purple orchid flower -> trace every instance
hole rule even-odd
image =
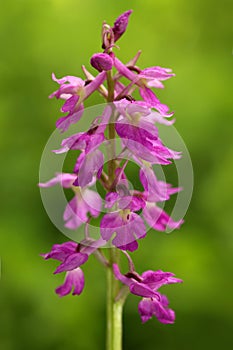
[[[59,184],[64,188],[70,188],[74,191],[75,195],[73,199],[68,203],[65,209],[63,216],[65,222],[65,227],[73,230],[76,229],[88,221],[88,212],[94,217],[98,217],[100,213],[102,205],[102,200],[98,193],[95,192],[86,187],[83,188],[79,187],[74,187],[73,184],[77,177],[75,174],[61,173],[63,174],[58,174],[52,179],[45,183],[39,183],[39,186],[44,188],[53,186]]]
[[[84,187],[88,185],[94,181],[96,175],[98,179],[101,175],[104,161],[104,157],[102,153],[98,148],[104,141],[105,137],[104,132],[108,123],[109,119],[111,115],[111,107],[107,106],[104,110],[103,115],[95,119],[90,129],[86,132],[78,133],[71,136],[63,140],[61,144],[61,148],[52,152],[58,154],[66,152],[70,150],[80,150],[82,151],[77,160],[75,165],[74,170],[77,176],[73,184],[75,186],[79,186]]]
[[[136,84],[139,88],[140,95],[149,107],[157,109],[163,116],[170,116],[174,113],[168,113],[169,107],[161,103],[160,101],[154,93],[150,88],[151,87],[163,88],[163,83],[162,85],[161,80],[165,80],[171,78],[169,77],[175,76],[168,69],[160,67],[150,67],[143,70],[142,71],[136,67],[133,67],[133,69],[138,71],[138,74],[136,74],[125,65],[117,58],[113,57],[114,66],[122,76],[126,77],[129,80],[134,84]]]
[[[181,226],[184,221],[182,219],[176,222],[164,211],[155,203],[162,202],[170,199],[170,196],[182,190],[182,188],[174,188],[169,184],[165,182],[157,180],[152,168],[143,166],[145,167],[141,168],[139,174],[141,182],[145,190],[143,194],[143,197],[146,202],[146,204],[143,209],[142,214],[148,225],[156,230],[165,232],[166,228],[173,229],[177,229]]]
[[[160,322],[165,324],[174,323],[175,317],[174,311],[168,308],[168,300],[165,296],[160,294],[157,290],[162,286],[168,284],[181,283],[183,280],[175,278],[173,273],[168,272],[164,272],[160,270],[156,271],[147,271],[140,275],[134,271],[131,271],[125,275],[121,274],[121,273],[117,264],[113,264],[113,268],[114,274],[116,279],[120,280],[123,284],[128,286],[131,293],[143,297],[139,304],[139,312],[143,323],[145,322],[153,316],[157,317]]]
[[[72,241],[67,242],[62,244],[57,244],[53,246],[50,252],[45,254],[40,255],[44,257],[45,261],[51,258],[62,262],[57,268],[53,274],[57,274],[62,272],[66,272],[65,280],[63,284],[56,289],[57,294],[62,297],[68,294],[73,290],[73,295],[80,295],[84,287],[84,276],[83,272],[80,267],[82,265],[87,261],[89,256],[97,249],[105,243],[101,239],[97,241],[91,240],[84,240],[78,244]]]
[[[104,21],[102,28],[102,51],[91,56],[90,63],[99,73],[95,78],[83,65],[82,67],[86,80],[69,75],[58,80],[53,73],[52,78],[60,87],[50,96],[65,100],[60,112],[67,114],[57,120],[56,125],[64,133],[71,125],[79,121],[84,111],[84,102],[96,89],[106,101],[107,105],[101,116],[95,117],[87,132],[78,132],[63,140],[59,149],[52,151],[57,154],[72,151],[78,151],[73,173],[59,173],[49,181],[39,184],[40,187],[49,187],[58,184],[64,188],[71,189],[75,196],[67,203],[63,216],[66,227],[74,231],[84,223],[85,238],[80,243],[70,242],[54,245],[49,253],[42,254],[44,259],[54,259],[60,262],[54,274],[65,272],[65,282],[56,289],[56,293],[62,297],[70,293],[77,295],[82,293],[85,281],[82,267],[92,253],[108,270],[107,287],[111,295],[108,299],[108,325],[107,344],[111,346],[117,337],[113,330],[120,329],[121,309],[115,307],[119,301],[123,305],[128,289],[132,294],[142,297],[137,307],[143,323],[155,316],[161,323],[168,324],[174,323],[175,313],[169,306],[169,302],[166,296],[159,293],[159,288],[167,284],[182,283],[170,272],[148,270],[140,275],[136,272],[132,261],[127,251],[135,251],[138,247],[138,240],[146,236],[148,225],[159,231],[163,231],[180,227],[184,220],[174,221],[161,207],[161,203],[169,200],[171,195],[181,190],[157,179],[152,164],[168,165],[174,159],[179,159],[181,154],[165,146],[159,136],[158,123],[170,126],[176,121],[170,118],[173,114],[167,105],[160,102],[153,89],[162,89],[164,81],[174,76],[170,69],[157,66],[141,69],[136,65],[141,53],[141,50],[125,65],[115,55],[113,51],[117,47],[116,43],[126,31],[132,9],[120,15],[111,26]],[[90,189],[98,180],[105,192],[105,207],[108,211],[100,218],[100,240],[95,240],[90,237],[88,227],[91,219],[99,216],[102,208],[102,200],[99,194]],[[132,189],[126,175],[126,167],[131,159],[140,166],[139,178],[144,190]],[[119,250],[127,256],[129,265],[129,273],[121,274],[119,262]],[[116,248],[106,256],[101,248],[111,242]],[[103,169],[104,159],[102,148],[106,145],[109,164]],[[112,278],[112,274],[125,285],[118,291]],[[134,98],[141,95],[140,102]],[[117,134],[120,138],[117,144]]]
[[[77,159],[74,169],[76,176],[73,183],[74,186],[79,186],[84,187],[88,185],[94,181],[96,174],[98,179],[102,172],[103,165],[104,161],[104,157],[101,151],[97,149],[102,142],[104,141],[105,137],[103,133],[99,133],[91,134],[89,132],[85,133],[80,133],[73,135],[68,138],[63,140],[60,149],[54,151],[54,153],[58,154],[66,152],[70,150],[83,150]]]
[[[76,172],[76,177],[73,183],[74,186],[79,186],[84,187],[88,185],[94,181],[96,174],[98,179],[102,172],[103,165],[104,161],[104,157],[101,151],[97,149],[102,143],[105,139],[104,133],[98,131],[94,129],[90,129],[87,133],[78,133],[69,137],[69,138],[63,140],[60,149],[53,151],[57,154],[63,153],[72,150],[80,150],[82,151],[77,160],[74,169],[75,174]]]
[[[68,112],[66,116],[61,118],[57,120],[56,126],[63,132],[67,130],[71,124],[75,123],[79,121],[83,113],[84,106],[83,105],[84,100],[88,98],[94,91],[96,91],[106,78],[105,72],[101,72],[95,79],[88,84],[80,78],[72,76],[67,76],[60,79],[57,79],[53,73],[51,78],[60,85],[59,89],[50,95],[50,98],[54,97],[64,99],[65,99],[65,103],[61,109],[61,111],[65,113]]]
[[[111,208],[115,203],[119,209],[117,211],[111,212],[104,215],[101,221],[100,226],[101,235],[104,240],[109,241],[114,233],[116,233],[116,235],[112,241],[113,245],[122,250],[135,251],[138,247],[137,239],[145,238],[146,232],[146,228],[144,223],[141,217],[138,214],[134,213],[144,207],[145,203],[142,199],[137,197],[128,195],[124,196],[119,194],[115,192],[109,192],[106,197],[106,207]]]
[[[146,233],[146,229],[143,221],[140,216],[133,212],[129,212],[125,210],[117,213],[115,212],[106,214],[102,219],[100,225],[101,231],[101,235],[103,239],[109,241],[114,233],[116,233],[116,237],[112,240],[112,244],[118,248],[122,250],[128,250],[132,252],[138,248],[138,244],[136,239],[140,239],[145,237]]]
[[[141,158],[153,164],[161,164],[165,165],[171,163],[170,159],[180,159],[180,153],[172,150],[163,145],[158,136],[158,128],[153,124],[154,120],[153,115],[150,119],[150,109],[141,104],[131,103],[125,99],[123,101],[115,102],[115,108],[119,111],[120,115],[115,125],[115,128],[118,134],[122,139],[123,145],[133,152],[136,157]]]

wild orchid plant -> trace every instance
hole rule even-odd
[[[129,292],[142,298],[139,303],[138,310],[143,323],[154,316],[162,323],[167,324],[174,323],[175,313],[169,306],[168,298],[157,291],[163,285],[183,282],[170,272],[148,270],[140,274],[136,271],[131,257],[128,252],[132,252],[138,249],[138,240],[146,236],[146,224],[157,231],[165,231],[167,227],[172,229],[181,227],[182,220],[176,222],[157,204],[168,200],[172,194],[177,193],[180,189],[157,179],[152,164],[169,165],[172,159],[180,159],[180,153],[167,148],[160,139],[156,122],[170,126],[174,121],[169,119],[173,114],[166,105],[162,104],[153,91],[164,87],[162,82],[174,76],[170,69],[157,66],[141,69],[136,64],[141,52],[139,51],[134,58],[125,64],[118,59],[112,49],[117,48],[116,43],[125,32],[132,11],[130,10],[119,16],[112,27],[104,22],[102,29],[102,44],[103,52],[94,54],[89,62],[99,73],[95,78],[83,65],[84,79],[68,75],[58,80],[53,73],[53,80],[59,84],[59,88],[51,96],[65,101],[60,111],[68,114],[57,120],[56,126],[63,132],[79,121],[83,113],[85,100],[97,90],[107,103],[101,116],[97,116],[87,132],[79,132],[63,140],[60,148],[55,153],[63,153],[72,150],[79,150],[78,157],[72,173],[60,173],[48,182],[38,184],[42,187],[48,187],[59,184],[64,188],[69,188],[73,190],[74,195],[65,208],[63,219],[68,229],[75,230],[83,225],[84,238],[78,243],[72,241],[54,245],[49,253],[41,255],[46,259],[55,259],[61,262],[54,274],[66,272],[64,283],[56,289],[56,293],[62,297],[70,293],[77,295],[82,293],[84,286],[84,275],[81,267],[92,253],[106,267],[107,275],[107,350],[121,350],[122,324],[122,308]],[[130,160],[140,166],[139,177],[144,190],[130,189],[125,170]],[[100,216],[100,231],[98,239],[92,239],[88,230],[91,220]],[[123,274],[120,267],[120,256],[122,252],[128,259],[128,272]],[[106,193],[105,200],[91,188],[98,180]],[[117,155],[116,148],[117,137],[121,139],[121,152]],[[104,160],[104,155],[99,147],[104,144],[107,149],[108,158]],[[142,99],[137,101],[134,96],[137,89]],[[101,213],[103,202],[107,212]],[[109,249],[103,250],[107,245]]]

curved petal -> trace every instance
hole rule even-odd
[[[147,204],[143,210],[143,215],[148,224],[155,229],[159,231],[165,231],[167,227],[171,228],[172,229],[178,229],[184,221],[182,219],[176,222],[164,211],[160,208],[154,204],[148,203]]]
[[[93,217],[97,217],[100,214],[102,206],[102,200],[99,194],[93,191],[86,188],[83,192],[83,199],[88,208],[88,210],[91,214]]]
[[[78,244],[74,242],[71,241],[60,244],[57,244],[53,245],[51,250],[50,252],[45,254],[41,254],[42,258],[43,256],[45,260],[52,258],[60,261],[64,261],[69,255],[74,253],[76,251]]]
[[[150,298],[157,297],[159,298],[159,293],[155,292],[155,291],[145,284],[134,281],[130,286],[130,292],[133,294],[144,297]]]
[[[75,269],[83,264],[88,260],[88,256],[87,254],[79,253],[75,253],[73,254],[68,256],[64,262],[60,265],[59,265],[54,273],[55,274],[60,273],[66,271],[70,271]]]
[[[38,186],[44,188],[50,187],[56,185],[56,184],[60,184],[60,185],[65,188],[69,188],[73,185],[72,184],[76,177],[75,174],[63,173],[57,173],[55,177],[48,181],[44,183],[39,183]]]

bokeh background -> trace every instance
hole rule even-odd
[[[155,318],[142,326],[137,310],[138,298],[133,296],[127,301],[124,313],[124,349],[206,349],[231,348],[233,314],[232,255],[233,242],[232,221],[232,175],[233,171],[232,122],[232,1],[198,0],[193,1],[181,0],[102,1],[92,0],[10,0],[0,2],[0,37],[1,43],[0,66],[0,92],[1,202],[1,222],[0,250],[1,264],[0,297],[0,349],[5,350],[23,350],[104,349],[105,335],[105,278],[103,269],[92,257],[84,267],[86,281],[85,292],[79,297],[58,298],[54,292],[55,287],[62,282],[63,276],[52,276],[56,263],[43,261],[39,254],[48,251],[55,242],[62,242],[67,239],[53,226],[44,210],[37,185],[39,164],[44,145],[54,129],[55,122],[59,115],[58,103],[46,97],[57,87],[51,80],[51,72],[55,71],[58,76],[82,74],[80,67],[84,62],[88,67],[90,55],[100,50],[100,30],[103,19],[111,23],[119,14],[130,8],[134,10],[126,35],[119,41],[120,49],[118,55],[125,63],[141,48],[143,53],[139,63],[141,67],[156,65],[173,68],[177,76],[166,83],[166,88],[158,94],[176,113],[176,127],[188,147],[193,163],[195,179],[194,195],[183,226],[180,230],[170,235],[151,232],[140,244],[140,250],[134,253],[137,269],[140,273],[146,269],[161,269],[171,271],[184,280],[184,285],[167,286],[163,291],[168,295],[172,308],[176,310],[177,318],[175,325],[161,325]],[[96,96],[89,101],[89,105],[100,102],[100,98]]]

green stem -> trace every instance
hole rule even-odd
[[[122,313],[123,309],[124,299],[119,299],[121,300],[116,301],[116,297],[119,292],[119,286],[118,282],[115,278],[113,273],[112,266],[113,263],[119,263],[118,252],[116,248],[110,248],[110,256],[109,267],[107,267],[107,350],[122,350]]]
[[[109,265],[107,268],[107,331],[106,344],[107,350],[122,350],[122,320],[123,300],[116,301],[116,297],[119,291],[119,283],[115,278],[113,272],[113,263],[119,264],[119,251],[115,248],[109,248]],[[108,127],[109,135],[109,152],[108,175],[108,179],[110,186],[114,182],[116,165],[115,156],[116,158],[115,143],[115,139],[114,110]],[[110,103],[114,101],[114,82],[112,76],[112,72],[108,70],[107,74],[108,94],[108,102]]]
[[[122,321],[123,303],[120,301],[113,303],[113,350],[121,350],[122,348]]]

